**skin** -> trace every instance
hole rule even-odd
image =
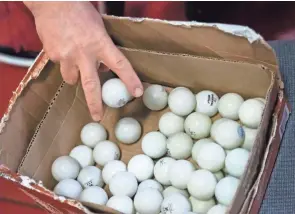
[[[135,97],[140,97],[143,93],[143,87],[141,82],[132,67],[130,63],[114,44],[107,33],[101,16],[90,2],[23,2],[30,10],[34,16],[38,34],[43,44],[43,49],[51,60],[60,63],[61,73],[65,82],[72,85],[77,83],[80,79],[84,91],[88,107],[94,121],[100,121],[103,114],[103,108],[101,96],[101,87],[98,72],[107,71],[108,68],[118,75],[118,76],[125,84],[131,94]]]

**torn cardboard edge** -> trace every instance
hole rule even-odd
[[[0,134],[2,133],[5,127],[6,122],[9,120],[9,116],[13,106],[16,101],[21,94],[24,89],[29,83],[32,80],[37,78],[40,74],[42,70],[48,62],[49,60],[48,56],[47,56],[43,50],[42,50],[35,60],[33,65],[29,68],[26,74],[16,89],[13,93],[12,97],[10,98],[8,107],[0,121]],[[1,150],[1,146],[0,148]]]
[[[215,23],[209,23],[193,21],[172,21],[156,19],[146,18],[121,17],[118,18],[118,17],[110,15],[104,15],[104,17],[108,17],[113,18],[124,20],[130,20],[134,22],[140,23],[146,21],[162,23],[167,24],[184,27],[188,28],[195,27],[212,27],[217,29],[223,32],[236,36],[245,38],[250,42],[248,43],[253,43],[256,41],[264,41],[263,37],[252,29],[246,26],[229,24]]]
[[[67,199],[64,197],[55,195],[54,193],[46,188],[42,185],[42,182],[37,182],[34,180],[26,176],[24,176],[11,172],[9,168],[3,165],[0,165],[0,177],[2,177],[13,182],[18,184],[25,188],[33,190],[40,193],[48,196],[60,202],[61,203],[66,203],[82,211],[86,214],[90,214],[93,212],[91,212],[84,206],[79,202],[75,200]]]

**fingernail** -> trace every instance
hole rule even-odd
[[[92,115],[93,120],[97,122],[99,122],[101,119],[101,115],[99,114],[96,114]]]
[[[143,92],[143,89],[141,88],[136,88],[134,93],[135,97],[139,97],[142,96]]]

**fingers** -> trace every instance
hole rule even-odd
[[[107,36],[108,37],[104,39],[104,45],[103,43],[102,49],[99,56],[105,65],[118,75],[120,79],[124,82],[127,87],[129,92],[135,97],[140,97],[143,93],[143,87],[141,82],[131,65],[129,61],[127,59],[122,53],[114,44],[111,39]]]
[[[68,61],[62,61],[60,64],[60,68],[62,76],[65,82],[71,85],[72,85],[76,84],[79,78],[79,72],[78,67]]]
[[[82,86],[85,94],[85,96],[90,113],[94,121],[100,121],[102,117],[103,113],[102,101],[101,94],[101,87],[99,78],[96,67],[96,60],[94,59],[90,59],[85,57],[80,58],[79,64],[81,79]]]

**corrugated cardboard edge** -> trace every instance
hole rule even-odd
[[[88,209],[79,202],[74,200],[67,199],[56,195],[51,191],[47,189],[39,182],[39,183],[32,179],[26,176],[22,176],[18,174],[11,172],[6,166],[2,165],[0,165],[0,176],[12,182],[20,184],[23,188],[27,188],[40,193],[60,202],[61,203],[67,203],[67,204],[76,208],[82,211],[83,213],[88,214],[93,214]],[[44,203],[44,209],[48,209],[45,204]]]
[[[120,17],[109,15],[104,15],[104,17],[111,17],[124,20],[128,19],[139,23],[144,21],[157,22],[179,26],[188,28],[195,27],[213,27],[219,30],[232,35],[245,38],[251,43],[253,43],[257,41],[264,41],[263,37],[252,29],[246,26],[229,24],[215,23],[209,23],[193,21],[172,21],[156,19],[148,18],[142,18],[124,17]],[[265,43],[267,47],[271,48],[270,47],[270,46]]]
[[[242,210],[242,213],[252,214],[254,213],[258,213],[265,195],[268,185],[276,160],[279,150],[282,138],[285,131],[286,125],[291,113],[291,107],[287,100],[287,99],[283,90],[281,90],[278,95],[278,99],[273,116],[273,124],[270,137],[264,156],[261,170],[255,183],[246,201]]]
[[[24,89],[29,83],[32,80],[37,78],[40,74],[43,69],[49,60],[48,56],[46,55],[44,51],[41,51],[41,52],[35,60],[34,64],[28,69],[28,71],[14,92],[9,102],[8,108],[1,119],[0,124],[0,134],[2,133],[5,127],[6,123],[9,119],[9,116],[14,104],[18,98],[21,94]],[[1,152],[1,146],[0,148],[0,154]]]

